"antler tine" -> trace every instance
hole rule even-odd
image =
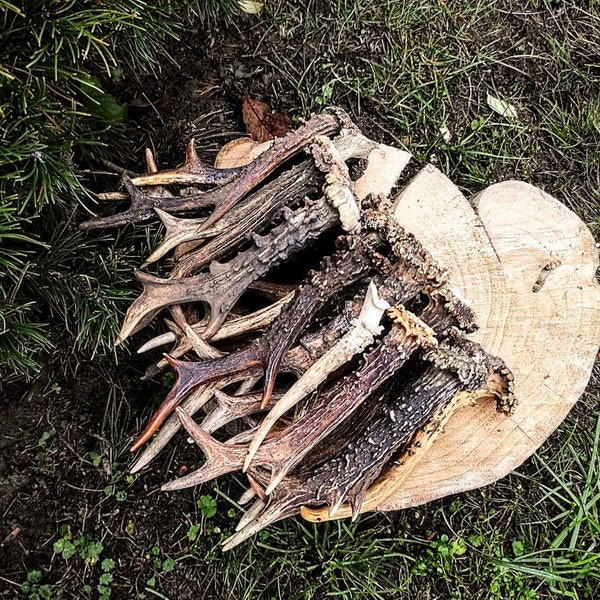
[[[184,165],[175,169],[152,172],[135,178],[131,181],[138,187],[170,185],[174,184],[187,185],[199,185],[222,186],[232,181],[240,175],[242,168],[219,169],[208,165],[200,160],[197,155],[195,145],[195,139],[191,138],[186,150],[186,155]]]
[[[189,219],[177,217],[159,208],[154,208],[156,213],[165,227],[166,231],[164,238],[160,244],[142,264],[143,267],[155,262],[177,246],[191,240],[200,239],[196,236],[207,237],[211,234],[209,230],[203,234],[198,231],[200,225],[204,222],[205,218],[195,219]]]
[[[252,486],[250,486],[241,494],[238,500],[238,504],[243,505],[248,503],[252,498],[256,497],[256,492]]]
[[[203,429],[181,408],[176,408],[177,414],[182,424],[190,435],[206,456],[206,461],[204,465],[189,475],[165,484],[161,487],[161,491],[172,491],[192,487],[211,480],[224,474],[237,470],[241,467],[246,450],[245,446],[234,444],[226,444],[219,442]]]
[[[130,473],[134,474],[140,471],[152,461],[170,440],[180,428],[181,424],[177,416],[173,415],[167,421],[156,436],[130,469]],[[214,391],[214,384],[209,384],[201,386],[192,392],[182,405],[183,410],[188,414],[193,415],[213,397]]]
[[[199,446],[206,456],[206,461],[204,465],[189,475],[165,484],[161,489],[165,492],[194,486],[209,481],[229,472],[240,470],[247,450],[247,439],[251,439],[253,432],[249,434],[245,431],[232,438],[225,443],[221,443],[211,436],[202,426],[198,424],[182,408],[177,408],[176,413],[181,422],[195,442]]]
[[[210,433],[214,432],[228,423],[237,419],[255,414],[261,412],[262,398],[262,393],[251,394],[247,394],[240,396],[231,396],[220,391],[215,391],[214,395],[217,402],[217,406],[207,414],[201,425],[204,430]],[[272,401],[276,401],[280,396],[274,397]]]
[[[144,153],[147,171],[149,173],[154,173],[158,172],[158,167],[153,153],[150,148],[146,148]]]
[[[248,518],[244,517],[242,523],[237,532],[222,543],[223,552],[230,550],[266,527],[285,518],[299,513],[301,506],[312,500],[312,493],[304,491],[301,486],[294,485],[295,481],[290,480],[290,485],[286,487],[285,494],[272,495],[265,504],[263,500],[258,499],[250,510],[251,514]]]
[[[268,505],[263,508],[264,503],[258,499],[255,504],[257,507],[257,514],[259,508],[264,509],[255,517],[255,511],[252,512],[253,520],[248,522],[243,528],[239,530],[222,543],[222,550],[226,552],[250,538],[266,527],[289,516],[299,513],[299,508],[288,509],[286,513],[286,508],[279,505]]]
[[[177,360],[165,355],[165,357],[177,372],[177,378],[176,382],[150,420],[145,429],[130,450],[135,451],[145,443],[156,431],[174,409],[190,391],[201,384],[241,373],[253,374],[252,369],[262,365],[262,349],[258,343],[254,343],[244,351],[232,354],[219,359],[209,360],[198,363],[188,362]]]
[[[143,289],[142,293],[129,308],[118,336],[115,345],[122,343],[126,339],[149,324],[160,311],[167,306],[184,302],[197,301],[202,301],[211,306],[215,302],[214,295],[214,289],[217,284],[216,277],[209,275],[202,275],[192,278],[163,279],[137,270],[134,276],[142,283]]]
[[[126,316],[123,324],[115,342],[115,346],[121,344],[126,338],[135,333],[150,323],[163,307],[160,300],[164,293],[164,280],[141,271],[135,271],[134,275],[139,282],[142,283],[143,289],[142,293],[127,310]]]
[[[266,502],[259,498],[254,503],[245,513],[240,520],[236,526],[235,531],[239,531],[244,528],[256,518],[262,511],[266,507]],[[252,488],[251,488],[254,494],[256,494]]]
[[[250,445],[247,458],[244,463],[244,471],[246,471],[258,448],[276,421],[303,398],[318,387],[325,380],[329,374],[347,362],[355,355],[363,351],[383,329],[379,323],[385,311],[390,305],[379,298],[375,285],[370,282],[360,315],[350,330],[333,348],[318,359],[288,391],[266,416]]]
[[[159,170],[153,153],[150,148],[145,148],[145,158],[147,173],[150,174],[158,173]],[[161,185],[148,188],[155,194],[159,196],[170,197],[174,195]]]
[[[177,305],[169,307],[176,324],[176,325],[182,332],[187,340],[191,345],[198,358],[203,359],[215,359],[223,356],[223,352],[219,351],[197,334],[193,327],[189,324],[181,306]]]

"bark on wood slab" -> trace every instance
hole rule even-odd
[[[600,342],[600,287],[595,279],[598,257],[594,239],[582,221],[561,203],[538,189],[523,182],[511,181],[491,186],[469,202],[445,176],[431,166],[420,173],[395,200],[395,215],[405,228],[415,234],[448,269],[450,282],[472,306],[481,328],[470,337],[504,360],[514,374],[515,394],[520,402],[514,414],[508,417],[497,412],[493,403],[481,401],[456,413],[399,491],[379,506],[380,510],[396,510],[418,505],[451,494],[483,486],[504,476],[524,462],[554,431],[581,395],[589,379]]]

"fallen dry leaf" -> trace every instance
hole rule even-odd
[[[264,7],[264,3],[254,0],[240,0],[239,4],[239,8],[244,12],[251,14],[258,14],[262,11]]]
[[[272,113],[269,105],[261,101],[244,96],[242,102],[242,116],[248,132],[252,139],[258,142],[264,142],[272,139],[276,137],[282,137],[292,129],[292,123],[288,116],[281,113]]]
[[[248,138],[238,138],[228,143],[222,147],[215,159],[215,167],[220,169],[229,168],[233,168],[245,166],[251,162],[271,146],[271,141],[260,143]]]
[[[487,93],[487,104],[494,112],[511,120],[516,120],[518,116],[516,109],[513,105],[501,99],[497,98]]]

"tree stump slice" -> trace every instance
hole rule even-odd
[[[522,182],[510,181],[493,185],[468,201],[456,186],[436,168],[428,164],[395,199],[393,210],[396,217],[448,270],[450,284],[474,309],[480,329],[469,337],[482,344],[488,352],[502,357],[515,376],[515,393],[520,403],[511,417],[498,413],[492,402],[482,402],[457,412],[402,486],[377,509],[397,510],[419,505],[444,496],[480,487],[502,478],[529,458],[559,425],[582,394],[588,382],[600,343],[600,286],[594,277],[599,262],[595,240],[583,222],[563,204],[535,187]],[[369,194],[388,194],[410,159],[410,154],[392,147],[374,143],[365,172],[354,184],[359,201]],[[237,166],[239,159],[227,146],[221,153],[228,166]],[[244,165],[267,147],[251,143],[252,156],[244,160]]]
[[[480,402],[455,414],[431,448],[401,488],[378,508],[382,510],[396,510],[418,505],[448,495],[480,487],[503,477],[530,457],[563,420],[585,389],[600,345],[600,287],[595,278],[598,256],[594,238],[581,220],[561,203],[533,186],[522,182],[510,181],[490,186],[469,203],[454,184],[432,166],[427,166],[395,200],[394,213],[404,227],[413,233],[448,270],[450,282],[473,307],[481,328],[471,336],[490,352],[503,358],[515,376],[515,391],[519,404],[511,417],[497,413],[491,402]]]

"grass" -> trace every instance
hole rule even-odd
[[[63,573],[58,583],[51,586],[53,593],[75,594],[76,585],[94,591],[103,572],[99,561],[109,558],[117,563],[110,569],[115,598],[126,592],[128,597],[191,597],[199,587],[207,592],[205,597],[250,599],[255,598],[317,599],[324,598],[494,598],[594,598],[600,582],[598,507],[600,492],[598,449],[585,438],[591,424],[593,443],[600,438],[600,419],[581,410],[568,418],[558,436],[567,442],[557,449],[555,440],[550,440],[526,467],[492,486],[401,513],[364,515],[355,523],[340,521],[316,525],[293,519],[278,524],[224,556],[217,545],[230,534],[242,511],[233,499],[241,489],[233,479],[225,479],[217,488],[202,488],[183,497],[164,499],[143,492],[144,476],[136,482],[126,478],[121,432],[113,425],[131,410],[120,396],[111,392],[100,436],[107,436],[101,451],[113,466],[110,492],[100,486],[95,495],[97,504],[87,502],[94,496],[88,492],[82,530],[63,527],[52,538],[56,555],[49,574]],[[137,519],[151,519],[158,529],[150,535]],[[173,517],[165,522],[163,510],[172,503]],[[134,562],[120,562],[117,557],[137,555]],[[115,488],[129,493],[119,499]],[[44,572],[43,584],[48,585],[48,574]],[[142,509],[151,498],[152,508]]]
[[[234,478],[226,478],[218,485],[166,498],[151,491],[172,472],[173,453],[153,473],[132,481],[126,480],[123,423],[131,423],[133,409],[125,399],[133,392],[113,387],[101,421],[99,441],[86,460],[97,490],[85,492],[85,518],[75,519],[74,538],[103,542],[103,558],[115,559],[107,586],[115,597],[192,598],[201,588],[207,597],[251,599],[393,598],[470,599],[596,598],[600,592],[600,434],[598,369],[587,394],[538,453],[517,471],[494,485],[399,513],[362,516],[357,523],[333,522],[317,526],[292,519],[279,524],[223,556],[217,544],[230,533],[241,512],[234,501],[241,488]],[[421,161],[432,160],[469,194],[501,179],[518,178],[537,184],[576,211],[598,237],[600,233],[600,5],[597,1],[503,0],[341,0],[290,2],[268,1],[264,13],[252,21],[235,22],[223,29],[235,68],[242,64],[273,83],[260,88],[265,99],[303,115],[332,103],[346,107],[370,136],[409,149]],[[19,582],[75,598],[85,584],[95,593],[104,571],[76,555],[67,560],[58,556]],[[514,105],[518,116],[512,120],[495,113],[486,102],[488,94]],[[107,241],[106,275],[116,272],[120,289],[126,276],[118,270],[123,263]],[[78,318],[91,327],[104,302],[94,294]],[[79,282],[73,293],[90,289],[84,265],[74,260]],[[178,445],[178,463],[195,461],[196,454]],[[110,477],[102,472],[102,456],[115,467]],[[58,442],[56,435],[38,452],[52,452]],[[227,50],[217,45],[208,53],[208,60]],[[52,544],[62,538],[57,530],[48,534]]]
[[[277,79],[279,92],[271,100],[300,108],[303,115],[332,103],[347,106],[368,134],[411,150],[420,161],[433,160],[469,194],[510,176],[534,182],[564,201],[583,218],[596,234],[600,233],[600,193],[598,173],[600,75],[598,71],[600,7],[596,2],[497,1],[407,0],[403,2],[342,0],[326,2],[268,2],[252,57]],[[358,524],[335,523],[317,527],[293,521],[283,523],[225,556],[219,567],[211,569],[200,557],[185,559],[192,570],[197,560],[225,590],[223,597],[260,598],[391,598],[593,598],[600,587],[598,511],[598,406],[596,385],[586,401],[592,415],[573,415],[523,470],[493,486],[398,515],[363,517]],[[518,117],[512,120],[495,113],[486,102],[488,93],[515,106]],[[444,139],[442,127],[447,128],[451,137]]]
[[[353,114],[362,117],[371,134],[407,147],[422,160],[434,157],[451,177],[470,191],[509,175],[544,183],[563,199],[574,198],[573,205],[588,222],[597,221],[598,107],[597,101],[598,11],[597,3],[498,0],[461,2],[408,0],[404,2],[347,0],[327,3],[327,11],[318,3],[300,4],[292,8],[287,2],[270,3],[271,27],[289,39],[290,54],[281,58],[269,47],[269,37],[255,51],[296,94],[305,113],[330,103],[350,106]],[[516,106],[518,119],[511,121],[492,112],[486,102],[487,92]],[[445,141],[440,130],[446,126],[451,138]]]
[[[112,251],[106,248],[117,241],[88,237],[85,244],[101,262],[81,264],[81,237],[72,233],[73,210],[92,196],[76,163],[87,149],[117,144],[119,127],[127,116],[128,106],[103,90],[120,78],[134,79],[149,71],[156,75],[162,70],[159,58],[168,60],[166,42],[179,36],[186,15],[195,12],[204,18],[219,13],[231,17],[237,6],[237,0],[185,0],[154,3],[143,0],[75,1],[30,0],[17,3],[0,0],[0,238],[3,246],[0,253],[0,372],[3,377],[32,374],[40,370],[40,356],[63,338],[65,329],[74,336],[76,348],[93,354],[111,347],[127,293],[122,286]],[[64,270],[52,270],[59,263]]]

